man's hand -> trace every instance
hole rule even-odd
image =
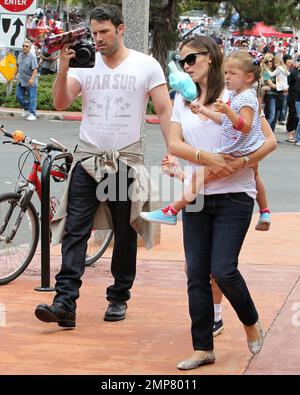
[[[227,114],[230,108],[229,106],[220,99],[219,100],[218,98],[214,104],[214,108],[216,112],[221,112],[219,113]]]
[[[32,78],[30,78],[28,82],[29,86],[33,86],[34,84],[34,79]]]
[[[74,58],[76,54],[74,49],[71,49],[72,43],[66,43],[61,50],[60,54],[59,71],[67,72],[69,68],[69,65],[70,59]]]

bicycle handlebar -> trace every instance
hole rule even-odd
[[[42,147],[44,147],[47,152],[53,151],[57,150],[55,151],[67,152],[68,150],[63,144],[56,140],[52,138],[49,140],[51,140],[53,144],[49,144],[39,141],[35,139],[31,139],[29,136],[25,136],[25,135],[21,130],[17,130],[12,133],[12,134],[8,132],[4,129],[4,125],[0,125],[0,130],[6,138],[7,137],[8,137],[15,141],[13,142],[16,143],[25,143]]]

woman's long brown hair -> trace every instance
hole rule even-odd
[[[216,42],[211,37],[203,36],[196,35],[192,37],[183,41],[180,48],[187,46],[191,47],[197,51],[208,51],[211,62],[207,80],[207,93],[203,104],[208,105],[214,103],[220,96],[224,88],[224,75],[222,67],[223,57],[220,49]],[[199,98],[201,95],[201,89],[198,83],[196,83]]]

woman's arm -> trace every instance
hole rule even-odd
[[[261,116],[262,131],[265,137],[265,141],[263,145],[259,149],[252,153],[247,155],[246,158],[250,160],[245,161],[245,156],[233,159],[230,162],[230,166],[235,169],[235,171],[239,170],[246,167],[253,167],[257,165],[257,163],[263,159],[273,151],[277,148],[277,142],[273,132],[269,124],[264,116],[262,118]]]
[[[231,156],[226,155],[216,154],[208,152],[202,150],[198,150],[190,145],[184,141],[181,126],[181,124],[177,122],[171,122],[170,124],[169,139],[168,150],[170,154],[175,156],[204,166],[208,166],[209,170],[218,176],[223,177],[231,175],[234,171],[230,164],[225,160]]]
[[[273,83],[271,79],[267,80],[264,81],[264,82],[273,89],[275,89],[276,91],[277,86],[276,88],[276,84]]]
[[[262,131],[265,137],[265,141],[263,145],[256,151],[248,155],[249,159],[250,159],[246,165],[246,167],[251,167],[256,164],[263,159],[273,151],[277,148],[277,141],[273,132],[269,124],[264,116],[263,117],[262,115],[261,120]]]

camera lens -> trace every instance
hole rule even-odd
[[[80,48],[80,49],[76,51],[76,61],[81,64],[84,64],[89,61],[90,57],[91,57],[91,53],[89,49],[87,48]]]

